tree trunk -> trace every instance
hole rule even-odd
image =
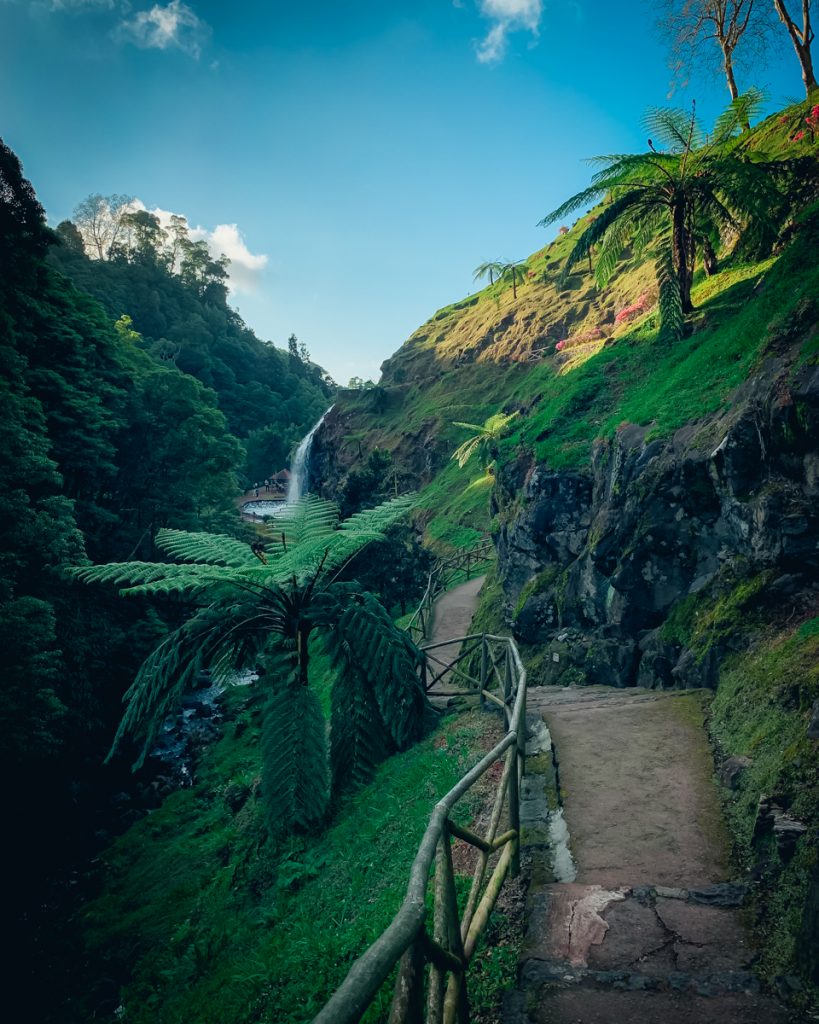
[[[694,308],[691,301],[691,287],[690,258],[689,247],[690,243],[686,223],[686,209],[684,203],[679,203],[672,208],[673,226],[672,245],[674,266],[676,271],[679,285],[682,311],[684,315],[692,312]]]
[[[702,249],[703,265],[706,275],[710,277],[718,272],[718,263],[716,255],[709,239],[705,238],[702,243]]]
[[[512,269],[512,278],[513,294],[513,298],[515,299],[517,298],[516,277],[516,272],[514,266]]]
[[[732,56],[731,52],[724,50],[724,69],[729,90],[732,100],[736,100],[739,94],[734,75]],[[742,125],[746,130],[750,125]]]
[[[803,82],[806,90],[806,95],[810,96],[812,90],[818,86],[814,73],[811,50],[811,46],[814,36],[810,18],[810,6],[811,0],[802,0],[802,26],[800,30],[785,8],[784,0],[773,0],[774,6],[780,19],[785,26],[790,37],[801,66]]]

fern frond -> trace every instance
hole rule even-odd
[[[121,595],[148,594],[193,593],[206,589],[215,582],[229,581],[236,576],[236,570],[217,566],[177,565],[162,563],[127,562],[71,568],[68,573],[83,582],[94,583],[111,583],[119,585]]]
[[[248,544],[239,541],[232,537],[201,532],[197,533],[170,529],[159,529],[154,542],[158,548],[180,561],[235,567],[255,564],[256,560]]]
[[[108,755],[109,761],[125,736],[130,735],[140,740],[141,749],[133,768],[139,768],[152,747],[166,717],[175,710],[183,693],[193,685],[200,671],[214,663],[223,667],[227,662],[234,668],[243,667],[270,637],[265,617],[250,603],[223,604],[200,609],[184,624],[168,636],[142,664],[133,683],[123,698],[126,708]]]
[[[374,531],[381,532],[403,519],[415,505],[417,501],[417,494],[413,492],[395,497],[372,508],[361,510],[340,523],[338,528],[342,531],[370,532]]]
[[[692,112],[676,108],[649,108],[643,117],[641,124],[647,134],[675,154],[698,148],[704,140],[702,131],[693,117]]]
[[[670,244],[666,243],[661,246],[657,259],[656,268],[659,291],[659,309],[661,329],[672,340],[677,341],[682,337],[684,322],[679,280],[674,268],[672,250]]]
[[[600,213],[582,233],[567,257],[558,281],[559,285],[564,285],[573,266],[588,254],[592,246],[599,242],[616,221],[640,201],[642,195],[637,191],[631,191],[619,197],[606,207]]]
[[[274,832],[283,828],[304,831],[319,825],[326,812],[329,794],[326,725],[317,695],[308,687],[299,685],[295,655],[290,655],[288,673],[272,686],[264,706],[261,741],[262,765],[262,793],[270,830]]]
[[[710,138],[711,143],[715,146],[720,146],[731,140],[744,130],[745,126],[758,116],[766,99],[764,91],[756,87],[752,87],[732,101],[726,109],[716,120]]]
[[[325,642],[334,664],[339,667],[346,663],[353,666],[370,681],[385,725],[397,749],[404,750],[419,738],[423,731],[427,701],[419,679],[418,668],[422,656],[406,633],[396,627],[392,619],[373,595],[361,591],[355,584],[336,584],[323,595],[325,616],[333,622],[333,628],[327,631]]]
[[[362,786],[372,778],[378,765],[395,749],[389,742],[380,711],[370,682],[350,658],[342,657],[337,660],[337,673],[332,692],[330,755],[332,790],[337,794],[345,790]]]
[[[272,527],[274,534],[285,536],[285,545],[288,549],[309,540],[329,534],[336,529],[339,518],[338,506],[333,502],[322,499],[315,495],[308,494],[295,503],[288,505],[276,519]]]

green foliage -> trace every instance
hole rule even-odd
[[[72,999],[63,1011],[62,1024],[80,1024],[108,1012],[112,994],[134,1024],[160,1020],[194,1020],[201,1024],[249,1024],[253,1019],[298,1024],[312,1018],[343,978],[353,961],[389,923],[404,897],[410,864],[434,805],[485,752],[490,717],[474,714],[445,720],[435,735],[380,766],[373,781],[344,800],[334,823],[320,837],[311,832],[265,839],[264,805],[252,795],[260,768],[257,704],[242,687],[227,694],[225,737],[205,752],[194,786],[176,793],[117,840],[101,859],[99,892],[83,911],[81,939],[73,950]],[[372,1022],[390,1005],[390,983],[378,996]],[[456,809],[456,820],[467,825],[474,810],[467,798]],[[479,1011],[492,997],[484,983],[472,1007]],[[251,794],[238,806],[231,800],[240,787]]]
[[[404,749],[421,735],[428,706],[417,675],[419,654],[376,599],[355,584],[337,581],[338,572],[369,543],[384,539],[383,531],[406,515],[416,499],[409,494],[339,521],[338,507],[311,494],[289,507],[275,522],[266,541],[244,546],[231,537],[171,530],[158,532],[157,546],[183,563],[131,562],[76,568],[72,574],[84,582],[119,584],[123,595],[179,596],[199,604],[145,661],[126,697],[127,706],[111,752],[127,734],[139,735],[142,744],[137,766],[143,761],[163,721],[203,669],[211,670],[217,680],[229,681],[232,672],[254,665],[261,656],[268,658],[265,679],[272,685],[273,695],[264,706],[275,718],[264,730],[266,800],[272,815],[270,827],[306,827],[321,819],[326,765],[319,700],[310,688],[310,638],[314,630],[324,638],[340,688],[333,696],[333,788],[336,792],[369,776],[375,764],[392,749]],[[295,721],[286,722],[287,703],[292,703]]]
[[[815,986],[816,938],[810,927],[806,899],[816,871],[816,845],[819,840],[819,753],[816,742],[806,738],[806,727],[812,705],[819,696],[819,631],[816,617],[795,628],[787,628],[758,637],[750,652],[734,657],[724,664],[713,704],[711,731],[720,751],[726,756],[745,756],[751,762],[738,779],[736,788],[723,794],[736,851],[745,867],[754,868],[759,881],[754,894],[761,939],[759,970],[768,981],[785,974],[801,975],[806,984]],[[808,827],[792,858],[781,857],[772,838],[754,833],[760,794],[769,797]]]
[[[326,810],[329,792],[327,761],[326,723],[315,691],[300,683],[297,659],[293,653],[286,668],[282,657],[278,659],[275,681],[269,690],[264,710],[260,749],[263,767],[262,790],[267,812],[267,820],[278,827],[295,831],[304,831],[321,823]],[[342,766],[347,770],[358,767],[356,763]]]
[[[223,268],[211,259],[204,242],[185,244],[184,237],[167,239],[168,252],[157,250],[157,240],[144,236],[102,258],[90,260],[74,247],[62,246],[51,258],[72,281],[102,304],[111,320],[130,319],[129,329],[140,337],[134,344],[163,364],[179,383],[181,373],[190,375],[214,393],[214,404],[226,418],[230,431],[244,443],[247,453],[244,471],[245,481],[262,480],[287,464],[290,451],[326,408],[330,386],[322,370],[305,359],[291,357],[271,344],[260,341],[227,304]]]
[[[598,285],[608,281],[626,244],[631,242],[639,255],[651,248],[657,260],[661,321],[671,336],[679,339],[682,316],[691,311],[691,287],[696,255],[696,240],[701,234],[725,232],[772,240],[774,221],[784,218],[786,204],[775,182],[784,169],[781,165],[749,159],[737,139],[749,115],[759,106],[760,97],[755,91],[735,100],[717,121],[710,137],[705,135],[693,115],[677,110],[650,110],[645,126],[666,149],[662,152],[649,140],[650,153],[631,155],[617,155],[594,158],[603,168],[594,175],[591,186],[566,201],[540,222],[544,225],[560,220],[573,211],[607,196],[612,200],[581,233],[567,257],[562,273],[565,280],[573,265],[590,253],[593,246],[600,245],[597,273]]]
[[[475,434],[460,445],[450,457],[457,462],[459,468],[463,468],[475,452],[481,450],[484,454],[485,462],[487,454],[491,459],[497,458],[497,443],[506,433],[510,422],[516,417],[517,411],[510,414],[497,413],[487,418],[483,425],[455,421],[454,426],[476,432]]]

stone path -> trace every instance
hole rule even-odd
[[[433,644],[468,635],[471,621],[477,607],[479,595],[486,576],[478,576],[445,592],[435,602],[431,633],[427,643]],[[437,674],[441,666],[435,662],[438,657],[445,663],[454,659],[460,650],[460,644],[444,647],[439,653],[431,652],[430,663],[430,671]],[[451,691],[456,684],[456,680],[450,679],[450,673],[445,673],[429,693],[433,703],[445,704],[447,699],[435,700],[436,690]]]
[[[530,689],[526,778],[522,794],[524,857],[529,878],[526,913],[527,931],[519,969],[520,987],[505,1000],[505,1024],[780,1024],[794,1020],[781,1005],[763,995],[751,970],[752,954],[742,908],[745,886],[732,884],[727,841],[714,784],[700,693],[546,687]],[[557,808],[558,789],[563,802],[562,813]]]

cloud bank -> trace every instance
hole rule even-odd
[[[527,31],[537,38],[543,10],[543,0],[480,0],[480,13],[493,22],[487,34],[477,46],[477,58],[482,63],[490,64],[499,62],[506,55],[509,33],[517,31]]]

